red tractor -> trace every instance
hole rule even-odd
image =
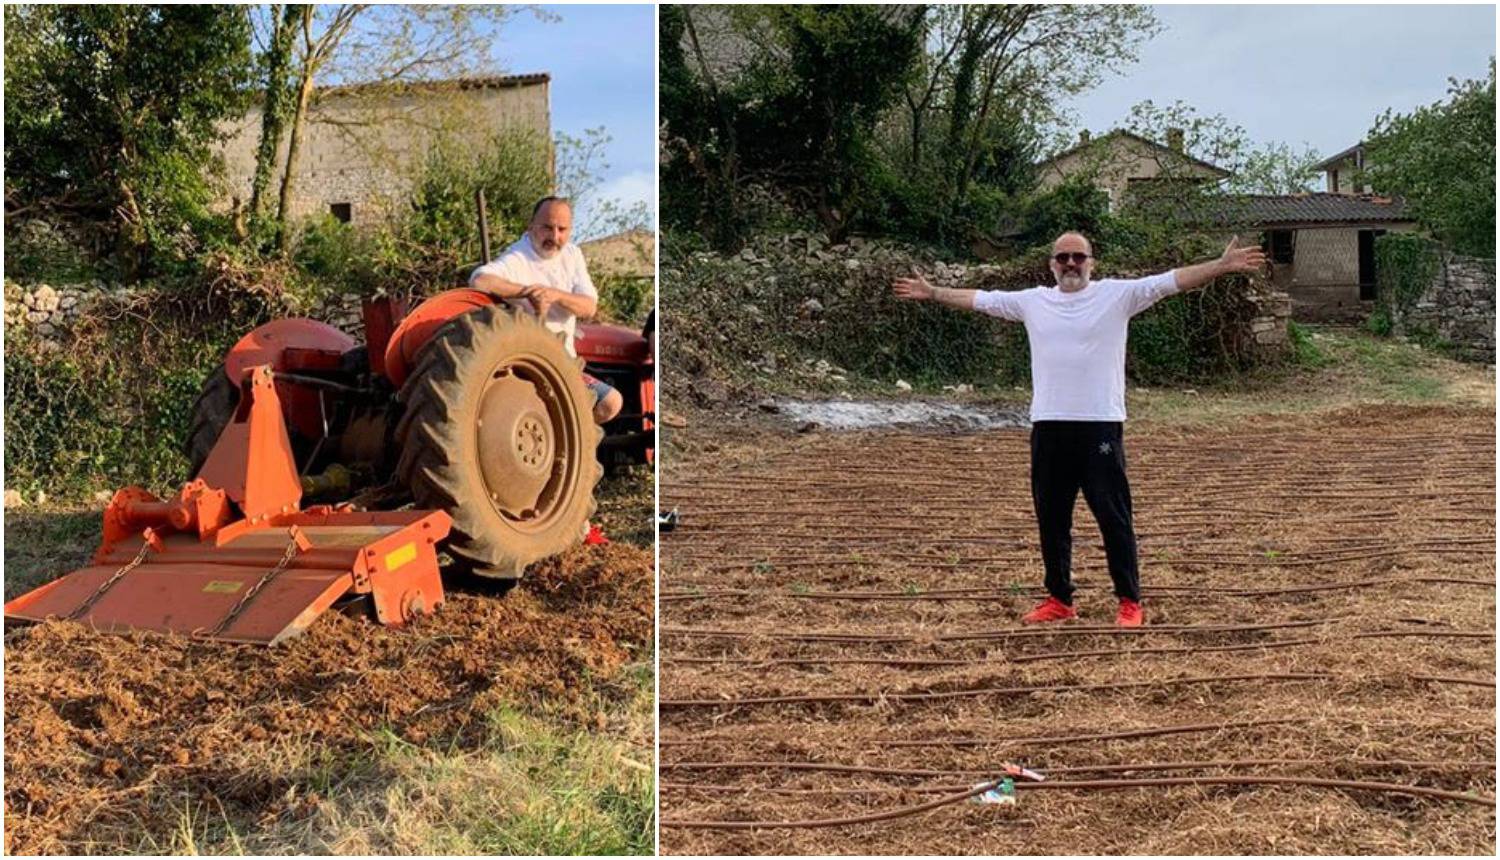
[[[603,325],[580,326],[576,360],[536,317],[475,289],[456,289],[431,297],[410,311],[393,298],[365,303],[363,344],[324,322],[298,318],[274,320],[242,337],[207,381],[195,405],[187,447],[194,477],[174,499],[159,500],[137,487],[119,491],[106,511],[103,543],[91,565],[13,600],[4,607],[8,619],[72,618],[110,629],[153,629],[235,641],[273,642],[297,633],[345,593],[370,594],[379,620],[396,626],[442,602],[437,552],[446,551],[456,570],[513,583],[528,565],[581,543],[595,505],[593,493],[604,463],[651,462],[654,443],[654,365],[650,333]],[[622,392],[626,406],[605,429],[593,423],[591,394],[580,377],[584,367]]]

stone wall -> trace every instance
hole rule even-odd
[[[1432,335],[1449,344],[1457,355],[1467,360],[1493,364],[1495,360],[1496,295],[1495,264],[1493,260],[1449,254],[1444,257],[1438,272],[1429,286],[1411,306],[1397,311],[1393,323],[1397,333],[1411,336]]]
[[[524,75],[464,85],[462,81],[417,85],[402,93],[382,95],[355,88],[326,92],[310,113],[301,145],[290,213],[293,219],[328,214],[334,204],[349,204],[352,224],[377,222],[410,190],[412,174],[421,163],[435,134],[453,134],[465,139],[512,132],[535,133],[540,146],[551,146],[549,79],[547,75]],[[227,137],[220,150],[226,166],[218,205],[228,211],[235,197],[248,204],[253,179],[262,113],[257,105],[241,119],[223,126]],[[278,177],[284,168],[287,143],[283,143],[276,169]]]
[[[6,280],[4,284],[4,324],[7,337],[23,334],[32,340],[36,348],[43,353],[59,352],[68,348],[73,327],[89,312],[128,307],[137,302],[151,303],[152,286],[127,287],[98,280],[67,284],[22,284]],[[281,315],[309,317],[331,324],[358,340],[363,338],[362,298],[355,293],[329,296],[317,308],[297,309],[288,306]]]

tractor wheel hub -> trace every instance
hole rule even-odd
[[[524,518],[535,512],[539,499],[553,472],[556,443],[552,420],[534,385],[505,369],[494,374],[481,399],[477,432],[480,469],[490,501],[503,513],[514,518]]]

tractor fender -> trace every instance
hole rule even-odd
[[[385,375],[398,390],[416,365],[419,351],[445,323],[459,315],[496,304],[501,300],[481,290],[469,288],[460,288],[446,291],[427,299],[406,315],[390,336],[384,356]]]
[[[331,325],[315,320],[303,318],[282,318],[259,326],[241,338],[229,351],[223,363],[223,371],[236,386],[243,381],[248,370],[256,366],[269,365],[273,372],[294,372],[318,368],[337,369],[341,357],[358,345],[353,338]],[[287,381],[276,380],[276,390],[283,412],[291,426],[307,439],[321,438],[323,416],[317,392]]]
[[[619,326],[603,324],[581,324],[577,328],[575,344],[579,356],[590,362],[610,364],[625,364],[638,366],[650,362],[651,358],[648,340],[636,331]]]

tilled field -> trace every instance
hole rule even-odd
[[[388,630],[362,617],[329,612],[304,635],[276,648],[192,642],[182,637],[101,635],[69,623],[52,623],[7,630],[5,645],[5,848],[7,853],[86,853],[104,846],[129,846],[173,832],[185,805],[202,803],[239,827],[256,828],[313,815],[321,800],[308,786],[322,768],[333,782],[363,757],[376,754],[385,732],[395,742],[460,753],[484,744],[496,709],[537,707],[590,731],[605,731],[603,706],[614,696],[627,701],[635,692],[621,670],[651,662],[653,569],[650,549],[618,544],[576,550],[530,571],[525,585],[506,596],[451,592],[442,612],[405,631]],[[652,738],[630,738],[645,755]]]
[[[1025,431],[956,435],[869,433],[773,438],[755,462],[684,467],[663,485],[664,506],[681,508],[682,525],[663,539],[661,586],[662,851],[681,854],[944,853],[1492,853],[1495,846],[1495,441],[1492,413],[1444,408],[1373,407],[1247,422],[1237,431],[1126,429],[1149,627],[1119,631],[1098,533],[1081,499],[1074,519],[1079,621],[1024,629],[1016,618],[1043,594],[1029,494]],[[1000,774],[1007,761],[1045,772],[1046,783],[1019,781],[1016,806],[984,805],[953,798]],[[833,819],[887,818],[821,827]]]

